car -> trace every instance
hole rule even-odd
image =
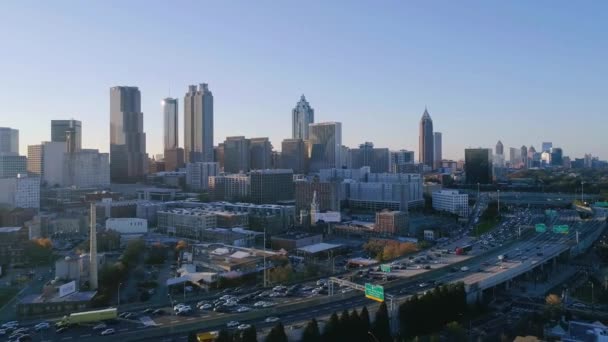
[[[208,302],[206,301],[200,301],[195,305],[198,307],[202,306],[206,304],[208,304]]]
[[[239,326],[241,324],[237,321],[232,321],[228,322],[226,326],[229,328],[234,328]]]
[[[13,328],[18,326],[20,324],[16,321],[11,321],[4,323],[1,327],[5,329],[11,327]]]
[[[13,332],[14,335],[19,334],[23,334],[28,332],[29,330],[29,328],[28,328],[23,327],[18,329]]]
[[[423,268],[426,270],[430,270],[431,268],[431,266],[429,265],[425,265]]]
[[[6,329],[0,329],[0,336],[4,336],[8,333]]]
[[[244,307],[239,307],[236,311],[239,313],[247,312],[251,310],[247,307],[242,306]]]
[[[251,327],[251,325],[249,324],[242,324],[238,325],[237,329],[240,330],[245,330]]]
[[[462,266],[460,270],[463,272],[465,272],[469,271],[469,268],[466,266]]]
[[[148,309],[143,310],[143,314],[144,313],[148,314],[153,312],[155,310],[151,308],[146,308]]]
[[[40,322],[34,326],[34,329],[35,331],[46,330],[50,328],[50,323],[46,322]]]
[[[96,325],[92,328],[94,331],[99,330],[104,330],[108,327],[107,326],[105,323],[101,323]]]
[[[173,307],[174,312],[175,311],[176,311],[180,310],[178,309],[185,306],[185,304],[181,303],[178,304]],[[120,315],[119,316],[120,318]]]
[[[270,316],[272,317],[267,317],[265,320],[266,323],[270,323],[277,322],[280,320],[278,317],[274,317]]]
[[[419,288],[420,287],[422,288],[427,286],[430,284],[423,282],[419,284]]]
[[[263,308],[267,308],[272,307],[276,304],[275,303],[269,302],[265,302],[262,306]]]
[[[103,336],[111,335],[115,333],[115,330],[111,328],[105,330],[103,330],[100,335]]]
[[[153,311],[152,314],[155,315],[160,315],[165,313],[165,311],[161,309],[157,309]]]
[[[208,304],[204,304],[199,307],[200,310],[209,310],[213,308],[213,305],[206,303]]]
[[[61,326],[57,328],[55,332],[58,334],[60,334],[66,331],[69,328],[66,326]]]

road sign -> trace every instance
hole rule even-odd
[[[557,225],[553,226],[553,232],[555,233],[568,234],[569,230],[569,226],[567,225]]]
[[[391,266],[388,264],[382,264],[380,267],[381,271],[386,273],[390,273],[391,271]]]
[[[547,228],[545,224],[541,223],[535,225],[535,231],[538,233],[545,233]]]
[[[370,283],[366,283],[365,286],[365,296],[370,299],[382,302],[384,301],[384,290],[383,286],[379,285],[375,285]]]

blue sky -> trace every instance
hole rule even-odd
[[[109,87],[117,85],[132,85],[140,87],[149,154],[162,152],[161,98],[171,96],[180,98],[180,126],[183,96],[189,84],[208,83],[215,99],[215,143],[231,135],[268,136],[278,150],[282,139],[291,137],[291,110],[303,92],[315,110],[316,121],[339,121],[343,123],[343,143],[351,147],[368,140],[381,147],[418,150],[418,120],[427,105],[437,131],[443,132],[444,157],[460,159],[466,146],[493,147],[500,138],[507,148],[533,145],[538,149],[543,141],[551,141],[573,157],[587,152],[608,159],[608,114],[606,102],[608,71],[608,2],[602,1],[304,1],[13,1],[4,3],[0,17],[1,58],[0,69],[0,125],[20,129],[21,151],[26,152],[27,145],[50,139],[50,119],[74,118],[83,121],[83,146],[109,150]]]

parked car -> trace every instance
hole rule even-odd
[[[234,328],[239,326],[241,324],[237,321],[231,321],[227,323],[227,327],[230,328]]]
[[[107,329],[101,332],[101,336],[105,336],[114,334],[115,332],[115,330],[111,328],[110,328],[108,329]]]
[[[277,322],[280,320],[278,317],[267,317],[265,320],[266,323],[270,323]]]

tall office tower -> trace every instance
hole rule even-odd
[[[201,83],[198,87],[190,84],[189,89],[184,98],[184,150],[186,162],[214,162],[214,128],[214,117],[213,96],[206,83]]]
[[[519,168],[521,165],[521,154],[520,156],[521,151],[520,149],[511,147],[509,150],[510,154],[510,160],[511,168]]]
[[[282,141],[282,142],[280,167],[286,169],[292,169],[295,174],[303,174],[307,173],[307,157],[306,159],[307,153],[305,142],[301,139],[286,139]]]
[[[71,120],[51,120],[51,142],[67,142],[67,152],[73,153],[82,150],[82,128],[81,121],[77,120],[69,119]]]
[[[297,106],[292,110],[292,139],[296,139],[309,140],[309,125],[314,122],[314,110],[306,100],[304,95],[302,95],[299,102],[295,105]]]
[[[40,176],[42,183],[48,186],[63,186],[64,178],[64,155],[67,151],[67,144],[64,142],[44,142],[38,145],[29,145],[28,149],[27,170],[29,174]]]
[[[373,142],[365,142],[364,144],[360,144],[358,149],[350,149],[350,159],[349,168],[358,169],[365,166],[369,166],[372,173],[384,173],[389,171],[390,155],[388,148],[374,148]]]
[[[21,156],[17,154],[0,153],[0,178],[10,178],[17,177],[18,174],[26,174],[27,168],[27,159],[25,156]]]
[[[90,207],[90,214],[89,212],[90,220],[90,253],[89,251],[90,258],[89,273],[90,271],[89,280],[89,288],[92,290],[96,290],[98,287],[98,269],[97,252],[96,229],[96,207],[94,202],[91,202]]]
[[[224,172],[231,173],[248,172],[250,169],[250,140],[242,136],[236,136],[234,137],[227,137],[224,143]]]
[[[179,138],[178,131],[178,100],[175,98],[166,98],[162,100],[164,127],[164,151],[177,149],[179,147],[178,138]]]
[[[141,111],[141,95],[138,87],[117,86],[110,89],[110,162],[111,180],[114,182],[130,182],[142,179],[147,170],[146,137],[143,128],[143,114]]]
[[[549,152],[550,154],[552,147],[552,142],[542,142],[542,150],[539,152]]]
[[[562,149],[557,147],[553,147],[550,152],[551,156],[551,165],[554,166],[563,166],[563,153]]]
[[[433,123],[431,118],[426,108],[420,121],[419,134],[419,162],[430,167],[433,167],[434,152],[434,148]]]
[[[262,137],[258,138],[250,138],[250,163],[251,169],[255,170],[268,169],[272,168],[272,145],[267,137]]]
[[[496,155],[504,155],[504,148],[503,143],[499,140],[496,145],[495,152]]]
[[[585,154],[584,157],[584,167],[587,168],[591,168],[593,165],[593,158],[591,154]]]
[[[342,127],[340,122],[325,122],[323,123],[314,123],[309,125],[310,162],[310,166],[309,167],[311,172],[317,172],[321,169],[340,167],[342,159],[341,157],[342,143]]]
[[[392,166],[397,165],[401,165],[408,164],[416,162],[415,161],[414,151],[402,150],[398,150],[400,151],[392,151],[390,152],[391,164]]]
[[[528,168],[529,166],[528,154],[528,150],[526,146],[524,144],[521,148],[520,156],[521,158],[522,167],[524,168]]]
[[[252,170],[250,173],[251,199],[252,203],[261,204],[273,204],[282,201],[289,201],[294,200],[294,192],[293,171],[289,169],[274,169],[272,170]]]
[[[436,169],[441,167],[442,155],[442,133],[440,132],[434,132],[433,136],[434,138],[433,142],[434,152],[434,163],[433,167]]]
[[[5,127],[0,127],[0,154],[19,154],[19,132],[18,130]]]
[[[465,150],[465,164],[466,184],[491,184],[493,180],[492,171],[492,150],[484,148],[470,148]]]

